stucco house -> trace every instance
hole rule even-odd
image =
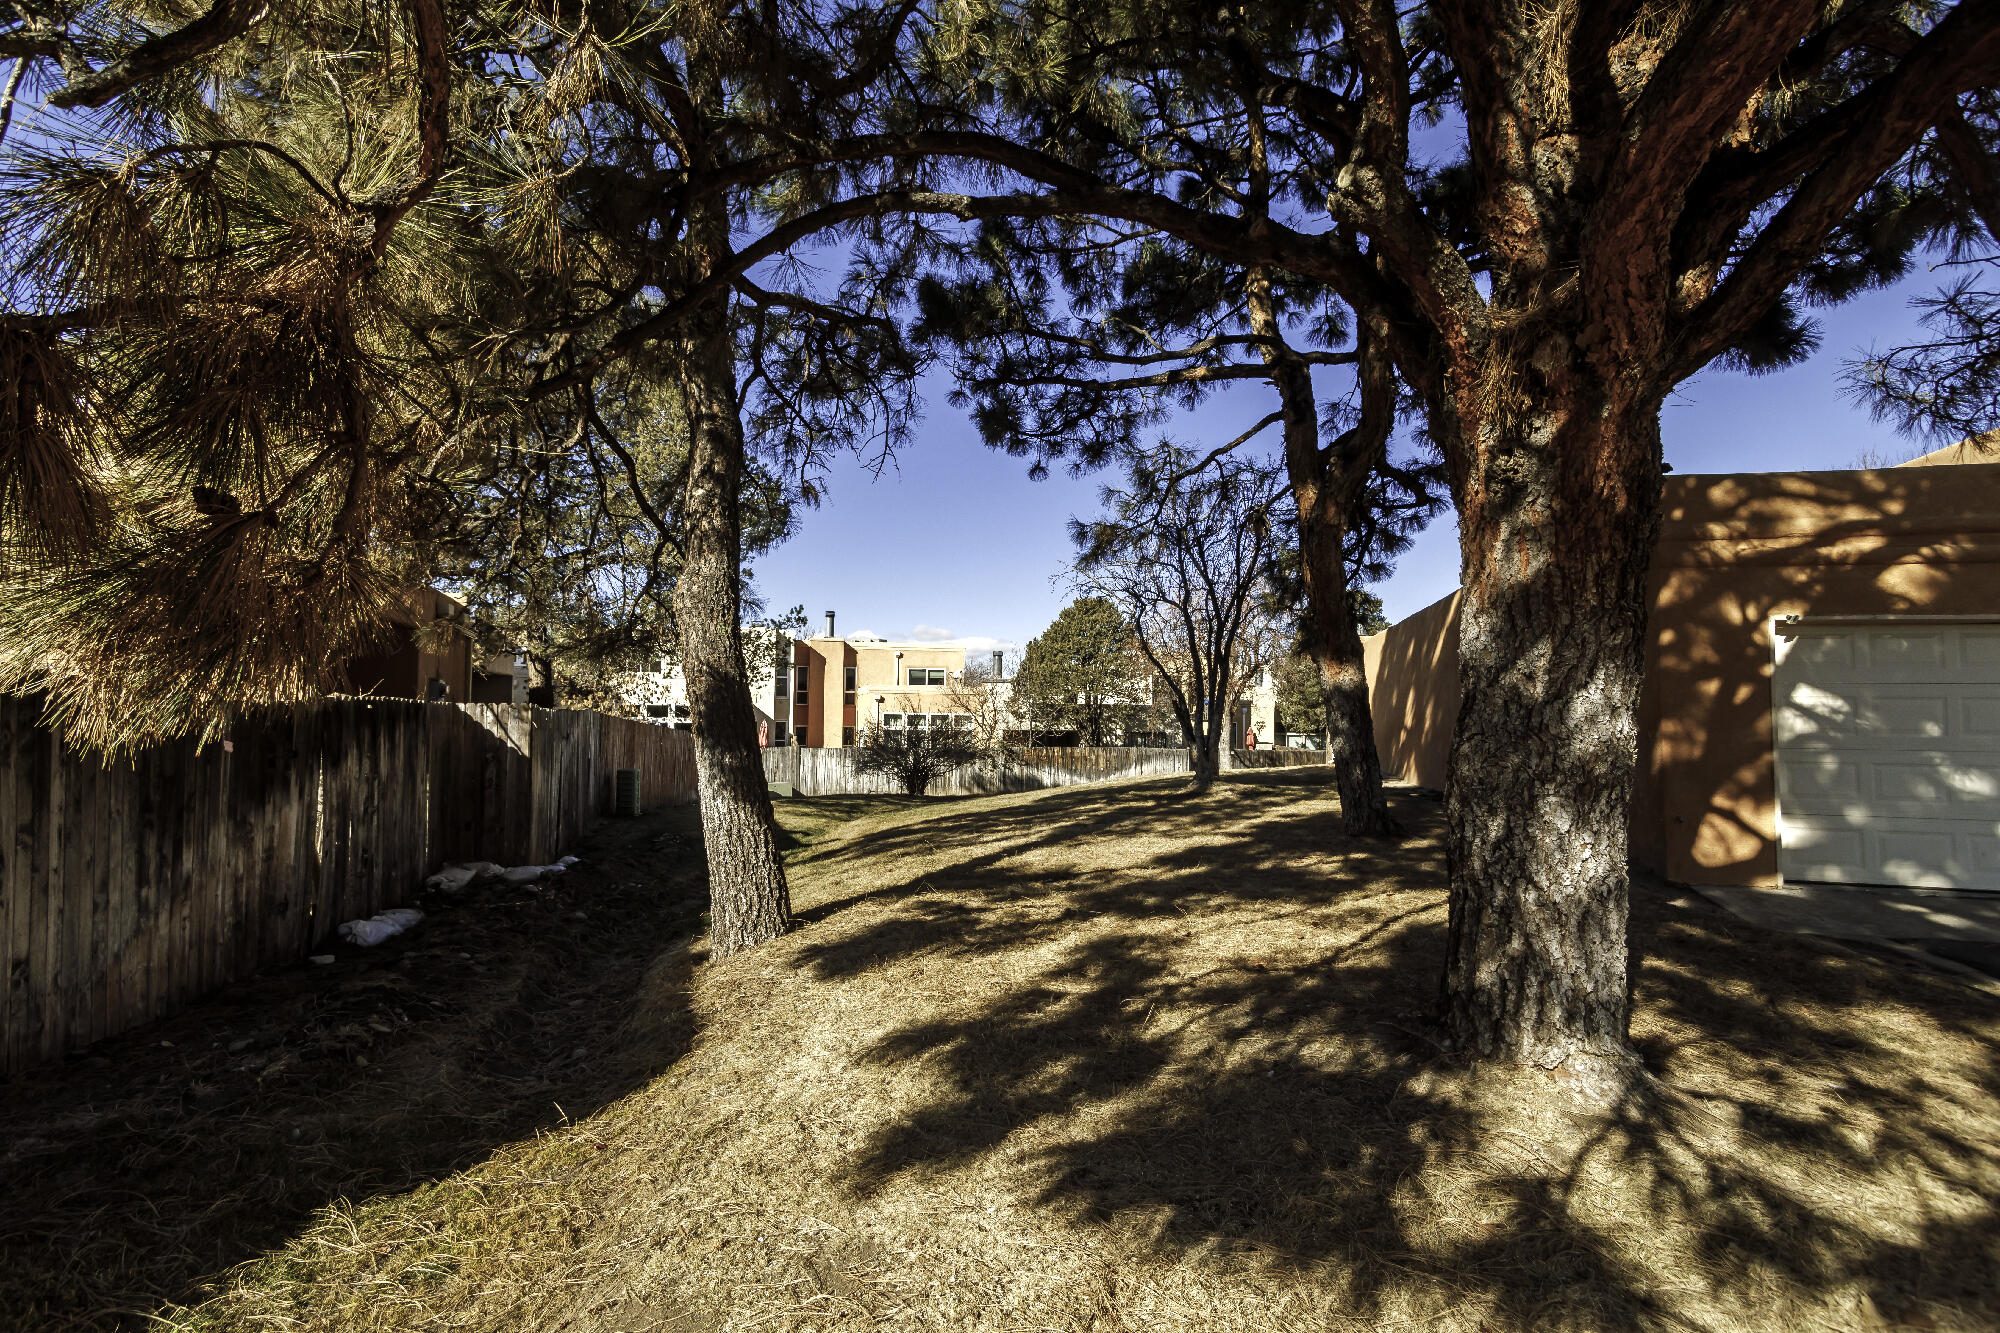
[[[388,628],[372,653],[351,658],[344,664],[345,692],[369,696],[473,702],[509,702],[515,698],[514,667],[511,655],[493,657],[474,651],[465,607],[454,598],[432,587],[406,591],[391,610]]]
[[[1655,557],[1631,843],[1634,863],[1688,884],[1774,886],[1789,880],[2000,891],[2000,460],[1991,435],[1882,470],[1668,476],[1661,544]],[[1442,788],[1458,704],[1457,593],[1364,641],[1377,736],[1385,773]]]
[[[788,685],[789,730],[798,745],[819,749],[855,745],[858,731],[874,723],[892,729],[905,725],[912,717],[955,716],[948,690],[962,683],[966,666],[964,648],[921,643],[899,643],[872,636],[836,637],[834,612],[828,611],[822,635],[792,641],[792,677]]]
[[[823,635],[801,638],[746,630],[750,694],[762,745],[831,748],[854,745],[856,730],[877,722],[894,729],[913,714],[926,718],[948,711],[947,688],[963,681],[966,654],[962,648],[916,643],[897,643],[869,635],[836,637],[834,612],[827,612]],[[683,675],[673,659],[662,659],[657,672],[639,673],[619,681],[619,698],[653,720],[686,729],[691,717]]]

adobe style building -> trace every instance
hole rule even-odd
[[[390,611],[390,625],[372,653],[350,659],[344,666],[345,692],[365,696],[469,702],[509,702],[515,699],[514,666],[510,655],[488,656],[474,652],[467,630],[467,609],[453,597],[431,587],[407,591]]]
[[[953,716],[948,690],[962,684],[965,670],[964,648],[917,643],[899,643],[872,637],[836,638],[834,612],[827,611],[822,635],[792,641],[790,679],[779,677],[775,712],[782,725],[774,731],[771,744],[791,743],[810,748],[832,748],[855,745],[857,735],[873,723],[894,730],[915,715],[930,720]]]
[[[1633,863],[1684,883],[1757,886],[1803,881],[2000,891],[2000,460],[1962,443],[1887,470],[1668,476],[1661,543],[1655,557],[1631,839]],[[1364,641],[1377,737],[1385,773],[1442,788],[1459,699],[1457,593]]]
[[[870,636],[835,637],[833,612],[827,612],[823,635],[797,639],[760,630],[745,631],[745,644],[752,706],[763,747],[796,745],[819,749],[854,745],[857,733],[875,722],[893,730],[914,715],[926,719],[952,715],[946,695],[964,680],[965,650],[920,643],[896,643]],[[621,681],[620,698],[652,721],[686,730],[692,724],[683,675],[673,659],[661,659],[657,672],[641,672]]]

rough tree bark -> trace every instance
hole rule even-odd
[[[711,896],[711,951],[718,959],[778,937],[791,927],[791,906],[758,741],[741,630],[741,491],[745,452],[726,300],[717,300],[691,318],[678,350],[691,448],[682,514],[684,557],[673,600],[689,700]],[[711,208],[691,226],[695,241],[714,267],[727,252],[727,221]]]
[[[1387,420],[1394,403],[1393,367],[1378,349],[1356,360],[1363,377],[1373,374],[1380,383],[1363,385],[1363,399],[1375,410],[1323,455],[1310,369],[1284,340],[1275,313],[1269,268],[1251,269],[1246,286],[1252,331],[1266,340],[1259,348],[1280,398],[1285,460],[1297,511],[1301,568],[1308,606],[1303,638],[1320,678],[1343,831],[1355,835],[1393,835],[1401,832],[1384,796],[1360,635],[1354,617],[1344,553],[1350,508],[1375,461],[1361,436],[1379,431],[1375,454],[1387,445]],[[1379,402],[1386,387],[1387,409]]]
[[[1631,374],[1595,365],[1571,334],[1548,330],[1536,339],[1498,339],[1482,374],[1433,425],[1457,430],[1453,453],[1467,462],[1459,499],[1464,586],[1460,617],[1462,704],[1451,756],[1447,845],[1451,890],[1442,1014],[1459,1048],[1475,1057],[1546,1068],[1564,1066],[1581,1080],[1615,1091],[1629,1078],[1627,949],[1628,815],[1637,755],[1636,708],[1643,666],[1649,562],[1658,529],[1662,474],[1657,399]]]

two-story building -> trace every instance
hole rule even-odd
[[[964,648],[918,643],[899,643],[871,636],[836,637],[834,612],[828,610],[822,635],[792,641],[789,680],[780,675],[774,713],[784,725],[774,729],[771,744],[791,743],[815,749],[855,745],[857,733],[874,723],[893,730],[923,718],[921,725],[934,725],[959,716],[951,695],[963,685],[965,668]]]
[[[808,638],[770,637],[768,630],[746,631],[750,702],[756,716],[762,745],[831,748],[854,745],[857,732],[875,723],[893,730],[920,718],[918,725],[942,724],[946,718],[963,718],[951,704],[964,680],[965,650],[920,643],[897,643],[869,635],[836,637],[834,612],[826,612],[825,633]],[[677,662],[662,658],[656,671],[635,673],[619,682],[619,698],[651,720],[684,729],[692,722],[683,676]]]

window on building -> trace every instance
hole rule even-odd
[[[774,693],[776,698],[783,699],[789,697],[790,671],[786,668],[781,666],[776,672]]]
[[[771,737],[773,746],[785,746],[788,742],[787,723],[781,719],[773,719]]]
[[[900,713],[884,713],[881,718],[881,725],[884,730],[901,730],[904,722],[904,715]]]
[[[678,718],[688,718],[690,715],[690,709],[689,705],[683,703],[674,705],[674,715]]]
[[[798,665],[795,669],[797,694],[802,697],[809,693],[809,667],[805,665]]]
[[[855,728],[851,726],[844,726],[842,729],[842,746],[851,746],[854,744],[855,732]]]
[[[844,693],[847,702],[853,702],[856,688],[857,667],[848,665],[844,670]]]
[[[657,718],[665,718],[670,716],[671,712],[670,706],[665,704],[650,704],[646,706],[646,716]]]
[[[912,686],[922,686],[926,685],[941,686],[945,684],[945,670],[941,668],[927,668],[913,667],[908,669],[907,683]]]

